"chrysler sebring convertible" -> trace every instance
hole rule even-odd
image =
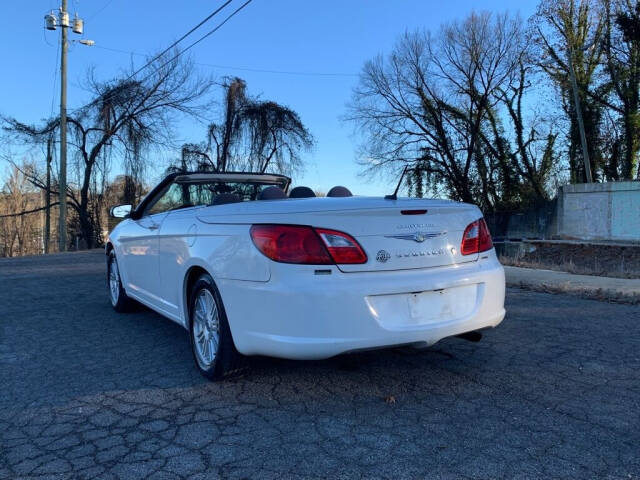
[[[207,378],[221,378],[234,369],[243,355],[264,355],[293,359],[320,359],[355,351],[403,345],[423,348],[451,335],[478,340],[480,329],[497,326],[504,318],[505,278],[484,219],[477,206],[445,200],[354,196],[344,187],[333,187],[326,197],[317,198],[307,186],[289,190],[290,178],[280,175],[240,173],[185,173],[166,176],[135,208],[128,204],[111,208],[112,216],[124,219],[112,230],[106,245],[108,291],[113,308],[122,313],[136,300],[188,330],[196,366]]]

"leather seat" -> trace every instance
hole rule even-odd
[[[308,187],[304,186],[297,186],[291,190],[289,194],[289,198],[307,198],[316,197],[316,196],[312,189]]]
[[[349,197],[353,196],[350,190],[343,186],[333,186],[335,187],[331,188],[327,194],[327,197]]]
[[[257,200],[270,200],[283,199],[287,197],[284,191],[280,188],[276,186],[269,186],[261,191],[258,195]]]
[[[216,196],[211,204],[212,205],[220,205],[225,204],[236,203],[241,202],[241,197],[234,193],[221,193]]]

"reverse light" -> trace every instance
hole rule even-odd
[[[290,225],[256,224],[251,227],[250,234],[255,245],[262,254],[275,261],[285,263],[325,265],[330,264],[349,264],[366,263],[367,257],[355,239],[343,232],[306,226]]]
[[[476,254],[492,249],[493,245],[490,233],[485,221],[484,218],[480,218],[467,226],[464,232],[460,249],[461,255],[467,255]]]
[[[336,264],[362,264],[367,262],[367,256],[354,238],[347,234],[342,232],[332,230],[316,228],[315,231],[319,234],[332,258]]]

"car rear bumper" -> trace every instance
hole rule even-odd
[[[321,274],[314,272],[320,267],[274,264],[269,282],[256,282],[220,280],[219,285],[236,348],[245,355],[259,354],[292,359],[320,359],[352,351],[409,344],[428,346],[446,337],[484,328],[497,326],[504,318],[505,279],[503,269],[492,251],[480,260],[457,266],[406,271],[355,273],[343,273],[334,267]]]

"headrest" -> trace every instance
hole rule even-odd
[[[216,196],[213,200],[212,205],[218,205],[241,202],[240,196],[234,193],[221,193]]]
[[[260,192],[257,198],[259,200],[269,200],[282,199],[287,198],[285,192],[280,188],[276,186],[269,186]]]
[[[343,186],[333,186],[335,187],[331,188],[327,194],[327,197],[351,197],[352,195],[351,191],[345,187]]]
[[[304,186],[297,186],[291,190],[289,194],[289,198],[305,198],[316,197],[316,196],[312,189],[308,187]]]

